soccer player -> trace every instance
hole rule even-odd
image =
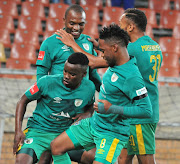
[[[110,67],[106,72],[103,77],[103,82],[100,89],[100,97],[99,103],[94,106],[96,111],[92,117],[85,119],[83,119],[70,127],[70,128],[52,141],[51,145],[51,149],[52,153],[55,157],[61,154],[61,159],[54,158],[54,163],[65,164],[63,163],[70,164],[70,159],[67,163],[68,158],[65,153],[67,151],[71,149],[80,148],[83,146],[87,151],[95,147],[97,148],[93,164],[110,163],[114,163],[119,155],[121,150],[128,141],[130,126],[129,122],[131,117],[135,117],[150,118],[152,114],[151,104],[144,84],[143,79],[136,65],[136,60],[133,56],[131,59],[126,49],[129,41],[129,35],[117,25],[111,25],[108,27],[104,27],[100,34],[99,44],[104,53],[103,57],[107,62]]]
[[[73,53],[67,60],[65,64],[63,74],[53,75],[44,76],[37,81],[33,86],[26,91],[17,104],[16,111],[14,144],[13,149],[14,154],[16,154],[16,163],[35,163],[39,160],[42,153],[47,150],[50,151],[50,145],[51,141],[64,131],[74,122],[74,118],[78,115],[78,120],[83,118],[90,117],[93,111],[94,95],[95,91],[95,87],[93,83],[89,80],[85,78],[87,71],[89,61],[85,54],[79,53]],[[32,117],[28,119],[27,127],[23,133],[22,128],[23,117],[26,111],[27,104],[33,100],[37,100],[37,104],[36,108],[33,113]]]
[[[61,40],[57,39],[58,35],[55,34],[44,40],[41,46],[36,64],[37,66],[37,79],[45,75],[52,74],[50,75],[59,74],[63,72],[64,64],[68,57],[74,52],[82,52],[80,51],[75,51],[70,47],[64,44]],[[80,46],[83,51],[82,53],[86,53],[91,54],[97,56],[97,54],[93,48],[93,44],[87,39],[90,38],[90,37],[82,33],[85,27],[86,21],[86,15],[84,10],[81,6],[77,5],[71,5],[66,11],[65,13],[64,20],[65,29],[63,30],[65,31],[72,36],[78,46]],[[98,74],[96,69],[88,68],[87,77],[88,78],[93,81],[96,87],[96,90],[98,91],[100,90],[101,80],[99,75]]]
[[[121,28],[128,32],[131,41],[128,45],[127,49],[130,56],[135,56],[137,60],[137,65],[140,71],[145,83],[152,106],[153,114],[151,118],[133,119],[131,123],[130,132],[129,142],[127,143],[126,148],[122,150],[119,160],[119,164],[131,164],[135,154],[137,156],[139,163],[146,164],[155,164],[155,156],[154,158],[155,150],[155,132],[157,124],[159,120],[159,104],[158,79],[158,73],[160,69],[163,57],[162,58],[162,53],[159,45],[153,40],[148,36],[145,33],[147,23],[147,19],[143,11],[133,8],[129,9],[125,10],[124,14],[121,17],[119,23]]]

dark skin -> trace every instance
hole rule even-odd
[[[24,115],[26,111],[27,104],[31,102],[27,97],[25,94],[20,98],[20,99],[17,104],[16,108],[15,127],[15,132],[13,149],[13,153],[16,154],[19,145],[22,145],[24,140],[25,136],[22,130],[22,124],[24,116]],[[64,71],[63,75],[64,73],[63,83],[67,88],[76,89],[81,84],[81,80],[82,80],[85,75],[86,77],[86,71],[87,67],[82,67],[79,65],[69,64],[71,63],[66,62],[65,64]],[[16,157],[16,163],[27,164],[32,164],[33,162],[33,158],[30,156],[26,154],[18,154]],[[90,117],[93,112],[93,104],[89,106],[86,106],[85,111],[85,113],[79,114],[72,118],[73,119],[75,119],[80,120],[85,118]]]

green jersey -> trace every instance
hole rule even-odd
[[[48,75],[48,71],[50,75],[58,74],[62,74],[64,67],[66,61],[71,54],[74,53],[73,49],[70,47],[69,47],[56,38],[58,35],[55,34],[51,36],[44,41],[43,42],[41,46],[36,64],[37,66],[41,66],[43,69],[43,70],[38,67],[37,68],[37,78],[38,80],[41,76],[42,78],[42,72],[44,75]],[[75,41],[82,49],[88,53],[93,54],[91,55],[97,56],[97,54],[93,48],[93,46],[92,42],[88,41],[87,38],[91,38],[90,37],[82,33],[78,39],[75,39]],[[95,84],[96,85],[96,89],[99,90],[98,88],[99,88],[101,84],[101,80],[99,75],[98,74],[96,69],[94,69],[90,72],[93,78],[91,79],[95,79],[96,83],[92,80]],[[89,78],[89,68],[88,68],[86,77]]]
[[[106,72],[105,72],[100,90],[99,99],[104,99],[110,102],[111,104],[120,106],[125,107],[136,107],[137,109],[142,108],[146,108],[150,106],[150,100],[147,101],[148,97],[148,95],[144,98],[138,100],[134,99],[138,96],[141,96],[148,93],[147,92],[143,79],[139,71],[137,66],[134,64],[136,63],[136,59],[134,57],[126,63],[122,65],[119,66],[109,67]],[[128,137],[129,137],[130,125],[130,119],[119,114],[102,114],[95,112],[95,113],[90,120],[93,128],[94,128],[101,133],[114,136],[122,141],[127,141]]]
[[[83,79],[80,86],[77,88],[73,90],[64,86],[63,81],[63,76],[59,74],[60,75],[53,75],[45,76],[39,79],[31,88],[27,90],[25,94],[29,100],[37,100],[37,104],[36,108],[33,113],[32,118],[31,116],[28,120],[27,127],[34,128],[44,131],[61,133],[67,129],[73,122],[72,117],[73,117],[78,114],[84,112],[84,107],[87,105],[91,105],[94,101],[95,86],[94,85],[91,81],[84,78]]]
[[[132,123],[133,124],[153,123],[157,123],[159,120],[159,100],[158,83],[157,79],[158,77],[158,73],[160,69],[163,57],[162,54],[161,50],[159,45],[148,36],[144,36],[140,38],[135,42],[131,43],[129,43],[127,48],[128,50],[129,55],[134,56],[135,56],[137,61],[137,65],[140,71],[145,83],[145,85],[147,89],[150,100],[152,105],[153,115],[151,118],[141,119],[134,119]]]

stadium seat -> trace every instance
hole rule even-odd
[[[180,25],[175,25],[177,26],[174,26],[173,30],[172,37],[176,39],[180,39]]]
[[[43,34],[41,19],[38,17],[30,16],[26,16],[20,15],[18,21],[19,19],[18,24],[18,29],[28,30],[29,32],[29,30],[38,32],[38,34]]]
[[[84,34],[94,37],[96,39],[100,38],[99,37],[98,24],[98,23],[92,20],[90,21],[91,20],[87,21],[86,26],[85,24],[85,28],[83,32]]]
[[[168,11],[163,11],[161,12],[160,23],[159,27],[162,28],[169,29],[173,29],[175,25],[180,25],[180,13],[179,11],[171,10],[166,10]]]
[[[144,12],[147,18],[147,23],[151,25],[153,28],[157,28],[158,27],[157,23],[156,14],[155,10],[147,8],[137,8],[140,10]]]
[[[1,0],[0,3],[0,14],[13,16],[13,18],[18,18],[18,14],[17,5],[15,1],[5,0]]]
[[[50,31],[54,32],[58,29],[60,29],[64,28],[64,24],[63,20],[61,20],[58,18],[47,18],[46,27],[46,31]]]
[[[32,1],[34,2],[24,1],[26,2],[22,2],[21,13],[21,15],[27,16],[38,17],[42,19],[40,20],[46,20],[44,8],[43,4],[39,1]]]
[[[0,45],[0,64],[2,62],[6,62],[6,58],[4,46],[1,42]]]
[[[179,54],[180,52],[180,40],[179,39],[175,39],[171,37],[161,37],[159,40],[159,44],[161,48],[162,52],[170,51],[170,50]]]
[[[39,41],[39,37],[37,32],[24,30],[18,29],[17,28],[14,39],[14,43],[18,43],[31,44],[35,46],[37,50],[38,49],[39,49],[40,46]]]
[[[11,45],[10,34],[9,30],[5,29],[0,29],[0,43],[1,43],[5,46],[3,47],[11,48]]]
[[[51,0],[38,0],[39,2],[39,3],[43,4],[44,7],[49,7],[50,1]],[[25,0],[31,2],[36,2],[36,0]]]
[[[170,0],[149,0],[148,3],[148,8],[151,9],[155,10],[158,14],[159,13],[164,10],[170,10]]]
[[[175,0],[174,3],[174,9],[178,11],[180,11],[180,1],[179,0]]]
[[[4,14],[2,15],[0,15],[0,22],[1,28],[0,26],[1,29],[5,29],[9,30],[10,33],[15,33],[14,21],[12,16],[7,16]]]
[[[119,24],[119,19],[124,12],[124,9],[119,7],[105,7],[103,10],[103,21],[102,19],[103,23],[102,24],[106,23],[105,22],[109,24],[113,22],[116,22],[114,23]]]
[[[153,39],[154,40],[153,28],[152,28],[151,24],[147,24],[146,29],[146,35],[147,35]]]
[[[111,0],[106,0],[105,3],[106,8],[107,7],[111,7],[112,5],[111,4]]]
[[[52,31],[45,31],[43,36],[43,40],[47,39],[49,37],[55,33]]]
[[[49,18],[57,18],[61,20],[64,16],[65,14],[66,9],[70,6],[69,5],[61,3],[52,3],[51,5],[50,3],[49,10]]]
[[[100,21],[99,10],[96,6],[86,5],[87,6],[83,6],[84,11],[85,9],[86,15],[86,20],[89,21],[87,20],[92,20],[98,22],[100,25]]]
[[[102,10],[103,6],[103,1],[101,0],[80,0],[80,5],[84,8],[83,6],[91,5],[92,6],[98,7],[99,10]]]
[[[10,56],[10,58],[17,59],[27,60],[32,64],[36,64],[37,57],[36,56],[36,48],[31,44],[15,43],[13,44],[12,45]]]

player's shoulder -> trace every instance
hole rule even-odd
[[[56,34],[54,34],[50,36],[43,41],[44,42],[48,45],[55,44],[63,44],[62,41],[56,38],[58,35]]]
[[[81,83],[84,88],[85,86],[86,90],[90,90],[94,89],[95,91],[95,86],[93,82],[90,80],[86,78],[83,78],[82,83]]]

